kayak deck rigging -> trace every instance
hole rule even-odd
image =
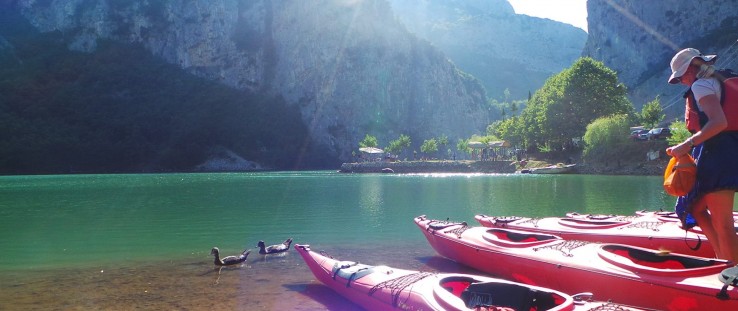
[[[417,272],[392,279],[379,283],[373,286],[369,291],[368,295],[371,296],[377,291],[385,288],[391,290],[392,300],[392,306],[397,308],[400,293],[406,288],[411,285],[427,277],[434,275],[434,273],[426,272]]]

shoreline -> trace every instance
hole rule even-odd
[[[344,173],[448,173],[515,173],[516,167],[512,161],[488,161],[452,160],[436,160],[432,161],[411,161],[389,162],[382,161],[376,162],[342,163],[339,172]]]
[[[342,163],[339,173],[396,173],[400,174],[409,173],[482,173],[507,174],[520,173],[515,161],[483,161],[461,160],[437,160],[433,161],[369,162],[349,163]],[[615,163],[577,164],[574,170],[568,174],[611,175],[656,176],[662,175],[668,161],[658,160],[649,162],[631,163]],[[548,166],[553,164],[545,161],[531,161],[535,163],[524,167],[528,169]]]

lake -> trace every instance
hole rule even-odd
[[[230,310],[360,310],[316,281],[295,251],[279,255],[259,255],[256,246],[259,239],[274,245],[290,238],[341,259],[428,271],[475,272],[435,255],[413,222],[414,217],[425,214],[432,218],[466,221],[475,226],[474,215],[564,216],[565,212],[631,214],[637,210],[672,209],[674,199],[663,193],[660,176],[443,174],[344,174],[326,171],[298,172],[16,176],[0,176],[0,310],[73,310],[104,309],[199,310],[220,308]],[[222,255],[235,255],[247,248],[253,249],[245,265],[216,270],[209,252],[213,246],[219,247]]]

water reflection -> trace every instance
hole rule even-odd
[[[359,206],[359,216],[367,222],[365,225],[374,228],[379,228],[381,212],[385,207],[384,204],[384,192],[385,182],[382,181],[382,178],[387,176],[377,175],[367,175],[359,179],[359,187],[358,191],[359,198],[358,202]]]

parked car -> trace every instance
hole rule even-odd
[[[647,138],[645,135],[649,132],[649,130],[643,129],[632,130],[629,137],[633,140],[646,140]],[[645,136],[641,136],[642,135],[643,135]]]
[[[664,139],[665,139],[671,136],[671,132],[670,129],[666,128],[654,128],[647,132],[647,139],[651,140]]]

